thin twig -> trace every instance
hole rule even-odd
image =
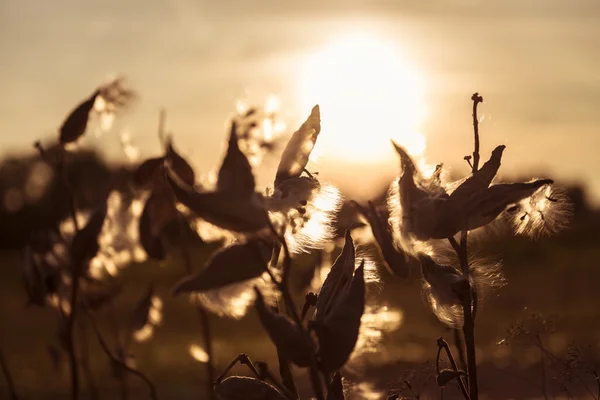
[[[201,326],[203,339],[204,349],[207,355],[206,370],[207,377],[206,388],[208,399],[215,400],[216,396],[214,390],[215,377],[214,358],[212,338],[209,315],[205,308],[201,304],[197,303],[195,305]],[[180,237],[180,244],[182,257],[187,274],[189,275],[193,273],[193,269],[191,257],[187,244],[184,240],[184,235],[186,231],[185,222],[181,215],[179,219]]]
[[[127,371],[134,375],[135,375],[146,383],[150,391],[150,395],[153,400],[158,400],[158,398],[155,385],[147,376],[138,370],[131,367],[114,355],[112,353],[107,344],[104,340],[97,326],[93,317],[89,312],[90,311],[85,310],[91,322],[92,327],[96,335],[98,341],[103,350],[108,357],[115,363]]]
[[[11,374],[3,354],[2,350],[0,350],[0,365],[2,369],[7,385],[11,400],[18,400],[19,398],[17,394]]]
[[[437,339],[438,351],[436,362],[436,368],[438,375],[440,371],[439,365],[439,361],[441,350],[444,349],[454,371],[458,371],[459,369],[457,364],[454,358],[447,342],[441,337]],[[462,382],[462,377],[459,376],[457,379],[459,386],[464,398],[467,400],[470,400],[470,397],[466,387],[463,381]]]
[[[477,108],[479,103],[483,102],[483,98],[477,93],[474,93],[471,98],[473,102],[473,111],[472,115],[473,119],[474,135],[474,143],[473,162],[473,166],[472,171],[476,172],[478,169],[480,157],[479,150],[480,145],[479,134],[479,121],[477,115]]]
[[[87,383],[90,396],[91,400],[99,400],[99,395],[98,389],[96,386],[92,371],[90,366],[89,353],[87,331],[84,321],[80,320],[79,319],[78,323],[80,335],[80,362],[82,369],[84,375]]]
[[[471,286],[470,281],[467,279],[460,293],[462,302],[464,318],[463,330],[465,341],[467,356],[469,391],[470,398],[473,400],[478,400],[478,390],[475,346],[473,305],[474,291]],[[447,238],[457,254],[463,274],[468,277],[469,268],[466,241],[461,240],[461,245],[459,245],[454,237]]]

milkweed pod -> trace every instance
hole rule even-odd
[[[314,353],[314,345],[310,337],[285,315],[276,314],[267,307],[259,290],[255,287],[256,295],[256,299],[255,306],[261,322],[278,351],[286,359],[300,367],[305,367],[309,366]]]
[[[346,363],[355,347],[358,338],[362,316],[365,308],[365,292],[364,269],[364,261],[360,267],[356,269],[350,288],[343,295],[322,321],[318,320],[314,322],[314,326],[319,342],[319,353],[320,365],[324,372],[330,373],[339,369]]]
[[[351,284],[355,266],[355,259],[356,253],[353,240],[348,229],[345,233],[345,243],[341,253],[333,264],[318,294],[315,319],[322,321],[328,314],[343,295],[347,291]]]
[[[203,268],[197,273],[184,278],[174,286],[173,293],[176,294],[190,292],[203,292],[221,288],[225,286],[249,280],[261,276],[267,269],[268,263],[273,247],[272,245],[258,240],[254,240],[241,244],[234,244],[217,250],[208,260]]]
[[[292,136],[288,142],[282,154],[275,178],[275,188],[281,183],[291,178],[299,177],[308,163],[309,158],[321,129],[320,118],[320,108],[316,104],[311,111],[310,116]]]

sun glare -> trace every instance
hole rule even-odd
[[[416,156],[423,154],[425,147],[425,139],[420,129],[425,116],[424,93],[424,80],[420,73],[404,56],[396,44],[382,37],[365,34],[347,34],[329,43],[306,58],[301,71],[300,87],[302,108],[308,110],[315,104],[321,105],[323,134],[319,138],[313,154],[318,159],[328,158],[355,163],[378,163],[393,157],[393,150],[388,139],[393,139],[407,148],[410,153]]]

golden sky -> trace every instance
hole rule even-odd
[[[461,158],[472,151],[470,96],[475,90],[483,94],[482,159],[499,143],[507,144],[502,170],[505,176],[550,173],[553,177],[589,183],[595,200],[600,201],[600,162],[595,154],[600,145],[600,5],[597,0],[301,1],[114,0],[94,1],[72,0],[1,0],[0,5],[0,51],[2,64],[0,107],[0,153],[29,150],[34,139],[52,137],[69,109],[110,76],[125,75],[141,97],[116,124],[113,132],[92,141],[114,159],[123,158],[116,132],[127,129],[144,157],[160,151],[156,131],[159,108],[167,108],[169,130],[174,131],[176,143],[200,170],[208,170],[219,161],[225,122],[240,98],[262,103],[270,94],[278,97],[283,116],[290,122],[290,129],[309,114],[312,99],[320,103],[324,127],[321,138],[330,134],[323,151],[334,154],[338,162],[328,162],[326,153],[318,170],[325,177],[343,184],[381,180],[396,173],[397,166],[388,153],[378,155],[377,150],[388,146],[390,136],[421,148],[428,164],[444,162],[464,174],[468,170]]]

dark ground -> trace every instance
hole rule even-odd
[[[576,227],[555,238],[532,240],[524,238],[489,238],[483,247],[485,253],[502,256],[508,285],[483,299],[478,316],[476,330],[481,389],[486,398],[505,399],[543,398],[540,350],[524,339],[508,346],[496,344],[505,337],[510,325],[534,311],[544,315],[555,324],[555,331],[542,333],[543,344],[555,354],[562,355],[573,340],[584,349],[585,355],[598,365],[600,358],[600,271],[598,267],[600,226],[595,219],[577,222]],[[121,273],[127,287],[116,301],[116,313],[122,325],[126,322],[137,300],[152,281],[164,302],[164,320],[149,341],[132,345],[137,366],[155,382],[161,398],[203,398],[205,367],[189,355],[188,347],[191,342],[201,343],[200,326],[195,312],[185,297],[172,298],[170,288],[182,275],[183,269],[176,260],[170,265],[161,266],[151,262],[128,267]],[[18,391],[25,398],[66,398],[68,394],[68,374],[65,356],[54,367],[47,345],[56,342],[56,319],[51,310],[25,306],[26,299],[19,275],[20,252],[5,250],[0,255],[2,274],[0,285],[0,344]],[[429,383],[422,398],[429,398],[428,392],[438,398],[439,392],[427,373],[422,372],[422,362],[435,360],[437,338],[442,335],[453,344],[453,333],[436,320],[423,301],[418,274],[416,270],[411,279],[405,280],[388,277],[378,298],[380,302],[403,311],[403,323],[397,331],[384,335],[382,347],[362,365],[353,365],[345,374],[351,378],[371,382],[384,393],[397,393],[406,378],[418,392],[422,381]],[[277,365],[273,346],[267,339],[255,315],[251,314],[238,321],[211,316],[211,323],[215,338],[215,358],[218,372],[238,353],[245,352],[254,360],[266,360],[274,371]],[[102,392],[101,398],[115,398],[119,390],[117,382],[111,377],[109,363],[88,328],[88,338],[93,375]],[[546,360],[547,396],[554,399],[560,394],[558,384],[553,378],[561,373]],[[129,377],[132,398],[146,398],[147,389],[136,377]],[[592,398],[585,390],[581,381],[575,379],[572,388],[573,397]],[[112,342],[106,323],[108,315],[106,310],[97,315],[104,335]],[[457,398],[454,385],[449,385],[445,398]],[[597,384],[588,377],[585,382],[597,396]],[[199,250],[195,255],[199,266],[207,252]],[[0,379],[0,394],[7,395],[5,381]],[[247,374],[241,367],[235,367],[234,373]],[[367,398],[366,395],[354,395],[352,399]]]

